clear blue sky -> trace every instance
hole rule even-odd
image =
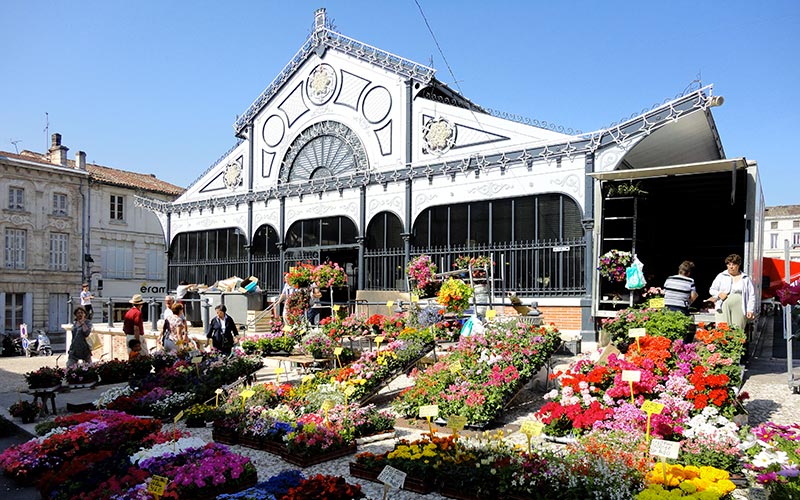
[[[466,97],[483,106],[586,131],[602,128],[682,92],[698,76],[727,100],[714,113],[727,156],[758,159],[767,205],[799,204],[796,145],[800,112],[800,1],[533,1],[419,0],[457,81],[452,77],[427,28],[414,0],[218,1],[109,0],[75,1],[5,0],[0,3],[0,48],[3,57],[0,81],[0,150],[28,149],[41,152],[48,148],[44,115],[49,112],[49,131],[61,133],[71,156],[83,149],[91,162],[154,175],[185,188],[235,142],[232,125],[298,50],[312,27],[314,9],[325,6],[339,33],[426,65],[432,60],[439,79],[461,90]]]

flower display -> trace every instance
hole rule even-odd
[[[343,268],[342,268],[336,263],[323,263],[313,268],[311,272],[311,281],[321,288],[341,287],[346,286],[348,277]]]
[[[689,327],[693,324],[692,319],[683,313],[662,308],[631,308],[617,311],[613,318],[604,318],[601,322],[602,329],[612,343],[621,351],[625,351],[635,340],[629,337],[629,330],[633,328],[645,328],[648,335],[663,337],[672,340],[685,338]]]
[[[65,374],[65,377],[68,384],[88,384],[98,382],[99,378],[98,370],[96,365],[92,363],[80,363],[67,367]]]
[[[769,498],[788,499],[798,498],[800,494],[800,452],[797,447],[800,440],[800,424],[782,425],[771,422],[766,423],[747,429],[742,429],[743,439],[741,446],[745,454],[745,471],[749,477],[757,483],[765,486],[770,492]]]
[[[469,307],[469,300],[473,295],[474,291],[472,287],[466,283],[460,280],[451,277],[444,282],[441,287],[437,296],[437,302],[443,306],[449,312],[459,314]]]
[[[532,377],[556,348],[559,334],[554,327],[534,327],[530,325],[493,323],[487,326],[484,334],[461,338],[452,353],[431,366],[423,372],[415,369],[410,375],[414,380],[414,386],[403,390],[393,406],[400,414],[409,417],[416,417],[419,406],[437,404],[441,416],[458,415],[465,416],[469,423],[478,424],[491,422],[520,385]],[[460,366],[459,370],[450,370],[452,365]]]
[[[13,417],[20,418],[25,422],[31,422],[38,416],[42,409],[41,404],[35,404],[29,401],[24,400],[20,400],[10,406],[8,410]]]
[[[706,492],[711,493],[693,498],[721,498],[734,490],[736,486],[729,480],[729,472],[707,466],[700,467],[661,463],[654,466],[645,476],[649,487],[637,496],[637,500],[646,500],[662,498],[683,498],[685,493],[691,495],[695,493]],[[664,494],[674,489],[682,490],[680,495]]]
[[[335,476],[318,474],[302,481],[296,486],[289,489],[285,495],[281,497],[281,500],[301,500],[310,499],[345,500],[365,498],[360,485],[351,485],[342,476]]]
[[[437,266],[432,261],[428,255],[423,254],[412,259],[407,266],[406,270],[409,280],[412,280],[412,284],[417,292],[424,295],[428,289],[434,282],[434,276],[437,270]]]
[[[599,259],[599,263],[597,268],[601,276],[612,282],[624,282],[626,279],[626,268],[630,266],[632,261],[632,253],[613,249],[603,254]]]
[[[453,264],[453,268],[457,270],[472,269],[472,274],[474,278],[486,278],[486,270],[494,265],[494,263],[489,256],[481,255],[476,256],[458,256]]]
[[[45,366],[37,370],[29,372],[24,375],[26,381],[30,389],[42,389],[60,386],[65,375],[64,370],[61,368]]]
[[[304,289],[300,289],[289,295],[286,301],[286,309],[287,307],[286,319],[288,324],[293,325],[304,322],[306,319],[306,311],[309,306],[309,293]]]
[[[298,262],[294,267],[290,268],[289,272],[284,274],[284,280],[291,286],[295,288],[306,288],[312,284],[312,274],[315,268],[316,267],[309,263],[302,263]]]

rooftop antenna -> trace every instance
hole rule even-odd
[[[10,141],[14,146],[16,154],[19,154],[18,148],[17,144],[24,141],[20,140],[16,140],[10,139]]]
[[[44,129],[45,137],[45,146],[44,151],[48,151],[49,149],[49,113],[47,112],[45,113],[46,117],[46,125]]]

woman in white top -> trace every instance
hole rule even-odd
[[[755,290],[751,279],[741,271],[742,259],[738,254],[731,254],[725,260],[727,269],[717,275],[710,288],[711,299],[716,305],[715,322],[720,323],[725,322],[732,327],[744,328],[747,320],[754,319],[755,299]]]

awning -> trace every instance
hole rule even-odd
[[[744,169],[750,166],[756,165],[756,161],[749,161],[744,158],[735,158],[696,163],[633,169],[617,170],[605,172],[597,172],[589,173],[588,175],[598,180],[605,181],[639,179],[706,173],[723,172],[730,171],[734,169]]]
[[[781,259],[764,257],[763,262],[762,298],[775,297],[775,291],[783,287],[786,282],[785,277],[785,260]],[[800,279],[800,262],[790,261],[790,277],[789,282],[792,283]]]

